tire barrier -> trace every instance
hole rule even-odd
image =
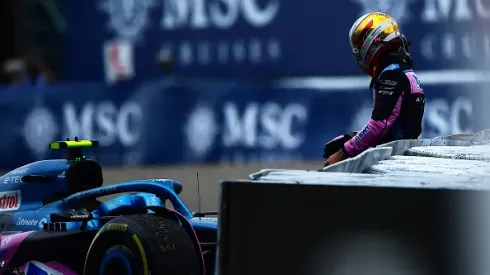
[[[361,173],[357,174],[351,173],[328,173],[317,171],[295,170],[281,170],[271,170],[264,174],[256,176],[251,182],[286,184],[309,185],[321,185],[326,184],[340,186],[360,186],[364,185],[376,187],[389,187],[398,186],[406,188],[416,188],[420,187],[431,188],[443,188],[466,189],[471,188],[490,189],[490,178],[487,174],[481,175],[475,175],[467,173],[461,173],[457,175],[449,177],[441,177],[441,173],[406,173],[402,172],[386,173]]]
[[[363,171],[369,167],[374,163],[389,158],[392,154],[392,148],[387,147],[385,148],[371,148],[365,151],[357,156],[346,161],[339,162],[330,166],[328,166],[322,169],[323,172],[335,172],[354,173],[359,171]]]
[[[454,159],[438,159],[435,161],[431,158],[408,156],[394,156],[387,160],[381,161],[373,165],[364,171],[366,173],[404,173],[424,175],[427,174],[434,174],[456,176],[464,175],[471,176],[486,176],[490,175],[490,163],[472,160]]]
[[[437,158],[459,159],[466,160],[477,160],[481,161],[490,162],[490,146],[486,145],[474,145],[470,146],[440,146],[418,147],[410,148],[405,155],[414,156]]]
[[[416,157],[412,161],[412,165],[419,160],[421,164],[437,167],[440,159],[451,159],[470,160],[490,162],[490,130],[485,130],[472,134],[462,134],[439,137],[432,139],[423,139],[401,140],[380,145],[375,148],[371,148],[357,156],[324,168],[320,171],[328,172],[367,173],[383,173],[372,166],[382,161],[385,166],[394,165],[390,172],[402,172],[408,170],[408,172],[415,172],[409,168],[398,165],[397,162],[393,162],[390,156],[399,156],[403,155]],[[472,163],[474,169],[470,171],[479,171],[476,173],[483,173],[480,168],[484,164],[478,164]],[[458,165],[458,162],[452,162],[447,165]],[[388,148],[390,148],[390,155],[388,155]],[[448,173],[452,175],[456,173],[455,172]],[[426,170],[427,173],[434,172]],[[399,170],[395,171],[396,166]],[[449,172],[450,169],[444,169]],[[430,159],[422,158],[425,157]]]
[[[384,144],[377,146],[377,148],[392,148],[392,155],[402,155],[408,150],[413,147],[422,146],[430,146],[431,144],[431,140],[429,139],[412,139],[414,140],[409,140],[395,141]]]

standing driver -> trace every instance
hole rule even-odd
[[[398,24],[390,15],[379,12],[373,12],[362,16],[354,23],[349,33],[350,43],[354,56],[361,70],[372,77],[370,87],[374,94],[374,106],[371,117],[362,130],[348,134],[341,135],[325,145],[324,150],[324,167],[357,155],[369,148],[388,142],[403,139],[417,139],[421,133],[425,102],[424,92],[420,82],[412,68],[412,60],[409,53],[409,41],[400,32]]]

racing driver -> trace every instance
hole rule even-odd
[[[354,57],[362,71],[372,77],[370,87],[373,91],[374,108],[371,117],[362,130],[348,134],[341,135],[325,145],[324,150],[324,167],[357,155],[369,148],[387,142],[403,139],[417,139],[421,133],[425,101],[424,93],[420,82],[412,68],[412,60],[409,53],[409,41],[400,32],[399,26],[390,15],[380,12],[372,12],[364,15],[355,21],[349,33],[350,43]]]

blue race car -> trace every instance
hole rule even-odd
[[[103,179],[101,166],[95,161],[86,158],[82,152],[83,148],[98,147],[98,140],[77,140],[72,141],[62,141],[49,143],[52,150],[68,150],[67,158],[38,161],[18,168],[0,177],[0,275],[19,274],[145,274],[214,274],[217,231],[217,218],[205,217],[216,213],[192,213],[178,196],[182,189],[181,183],[168,179],[151,179],[126,182],[102,186]],[[98,198],[115,194],[120,195],[103,202]],[[174,208],[165,207],[169,201]]]

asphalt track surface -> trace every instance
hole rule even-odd
[[[297,164],[261,164],[239,165],[207,165],[185,166],[162,166],[134,168],[104,168],[104,185],[131,180],[146,179],[174,179],[180,182],[183,186],[183,190],[180,196],[192,211],[197,211],[199,208],[199,200],[197,184],[197,174],[199,174],[199,190],[201,202],[201,211],[217,211],[219,203],[219,183],[221,180],[246,179],[250,173],[269,168],[306,169],[319,169],[322,165],[321,160],[317,162],[313,162]]]

